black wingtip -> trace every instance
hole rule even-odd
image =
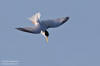
[[[33,33],[33,32],[23,28],[16,28],[16,29],[24,32]]]
[[[22,28],[16,28],[14,29],[21,30],[22,30]]]
[[[21,28],[16,28],[16,29],[21,31],[25,31],[25,29]]]
[[[66,18],[68,21],[70,17],[66,17]]]
[[[27,31],[23,28],[16,28],[17,30],[24,31],[26,32]]]
[[[63,22],[63,23],[69,20],[70,17],[65,17],[64,21]]]

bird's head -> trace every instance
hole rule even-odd
[[[49,35],[48,31],[45,31],[45,38],[48,43],[48,39]]]
[[[41,33],[45,38],[46,40],[46,42],[48,42],[49,32],[45,30],[44,33],[42,30]]]

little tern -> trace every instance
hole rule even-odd
[[[54,28],[58,27],[63,24],[69,20],[69,17],[64,17],[50,20],[40,20],[40,16],[41,16],[39,12],[37,13],[36,13],[31,17],[29,18],[30,22],[31,20],[34,25],[34,28],[33,26],[29,27],[25,27],[15,28],[17,29],[21,31],[22,31],[34,34],[40,34],[41,33],[45,38],[48,43],[49,32],[46,30],[49,28]]]

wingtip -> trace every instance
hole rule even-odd
[[[16,28],[17,30],[30,33],[34,33],[33,32],[28,30],[24,28]]]
[[[20,28],[16,28],[14,29],[21,30],[21,28]]]
[[[25,29],[21,28],[16,28],[16,29],[21,31],[25,31]]]
[[[65,21],[69,20],[70,17],[65,17]]]
[[[64,23],[68,21],[70,17],[65,17],[64,21],[62,22]]]
[[[66,17],[67,21],[70,17]]]

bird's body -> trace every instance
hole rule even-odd
[[[35,23],[35,26],[31,27],[17,28],[15,29],[19,29],[18,30],[30,33],[36,34],[40,34],[41,33],[46,39],[48,43],[48,41],[49,32],[46,30],[49,28],[54,28],[58,27],[66,22],[68,22],[66,21],[70,18],[68,17],[59,18],[52,20],[44,20],[40,21],[39,18],[40,20],[40,13],[37,13],[30,18],[28,19],[31,20],[34,25]]]

